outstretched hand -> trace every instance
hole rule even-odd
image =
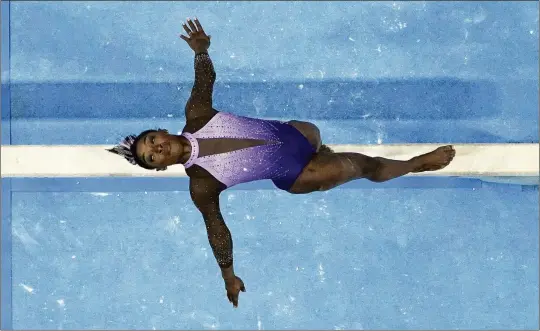
[[[246,292],[245,287],[243,282],[239,277],[235,276],[233,278],[225,280],[225,285],[227,293],[227,296],[229,300],[233,305],[236,309],[238,306],[238,301],[239,293],[240,291],[245,292]]]
[[[181,34],[180,37],[187,42],[191,49],[197,53],[204,52],[209,48],[211,36],[207,35],[206,34],[197,18],[192,21],[189,17],[186,22],[182,24],[184,29],[188,35],[187,37]]]

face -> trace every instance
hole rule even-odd
[[[141,137],[137,143],[136,150],[137,152],[137,156],[147,164],[156,168],[162,168],[176,164],[182,155],[183,147],[177,136],[171,135],[165,130],[162,130],[154,132],[150,132]]]

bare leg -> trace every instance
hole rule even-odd
[[[455,155],[455,151],[452,146],[443,146],[429,153],[418,156],[406,161],[393,160],[380,157],[371,157],[357,153],[319,153],[314,158],[305,168],[289,191],[292,193],[307,193],[315,191],[322,191],[330,189],[355,179],[365,178],[374,182],[384,182],[407,174],[413,172],[432,171],[442,169],[450,163]]]

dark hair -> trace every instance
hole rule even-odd
[[[152,129],[148,130],[146,130],[142,132],[136,137],[134,142],[133,143],[130,148],[132,154],[137,165],[148,170],[158,169],[154,167],[153,167],[149,165],[143,160],[139,158],[136,152],[136,148],[137,144],[141,138],[149,133],[157,132],[161,129],[156,130]]]
[[[127,136],[117,145],[110,149],[105,149],[108,151],[115,154],[122,156],[129,162],[134,165],[137,165],[145,169],[150,170],[155,170],[159,171],[166,170],[166,168],[157,168],[149,165],[143,160],[139,158],[136,152],[136,148],[137,144],[141,138],[149,133],[157,132],[163,129],[152,129],[141,132],[138,136],[132,135]]]

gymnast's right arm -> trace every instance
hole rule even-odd
[[[213,64],[207,51],[210,46],[210,36],[207,36],[198,20],[192,21],[188,19],[187,24],[183,24],[183,28],[187,32],[188,37],[181,35],[180,37],[187,42],[190,47],[195,53],[194,65],[195,69],[195,79],[191,94],[185,108],[185,115],[187,120],[199,117],[212,115],[215,111],[212,107],[212,100],[213,88],[216,77]]]
[[[234,274],[233,261],[233,243],[231,234],[221,214],[219,204],[219,194],[223,191],[223,187],[219,182],[212,178],[190,178],[190,191],[191,197],[195,205],[203,216],[207,231],[208,238],[215,257],[221,270],[227,293],[227,297],[234,307],[237,307],[239,292],[241,291],[245,292],[245,288],[241,279]]]

